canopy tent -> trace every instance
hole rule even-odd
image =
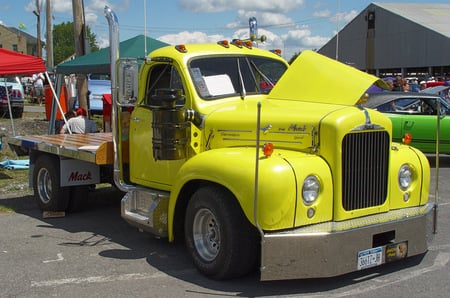
[[[48,75],[46,72],[46,68],[44,64],[42,59],[34,56],[27,55],[12,51],[0,48],[0,76],[5,76],[22,75],[38,73],[42,72],[46,74],[48,80],[49,80]],[[8,88],[6,88],[6,80],[5,82],[5,86],[8,104],[10,118],[12,127],[13,135],[15,135],[15,131],[11,108],[10,97],[8,93]]]
[[[42,59],[37,57],[23,54],[15,52],[0,48],[0,76],[16,75],[23,74],[32,74],[42,72],[46,72],[46,69]]]
[[[58,74],[86,73],[110,73],[110,48],[107,47],[91,53],[57,65],[56,70]],[[133,38],[120,42],[120,57],[133,58],[144,58],[150,52],[161,47],[169,45],[168,44],[149,37],[145,37],[144,35],[139,35]],[[144,53],[145,43],[147,44],[147,53]]]

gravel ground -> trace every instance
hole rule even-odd
[[[13,132],[11,119],[7,118],[0,118],[0,136],[8,137],[26,135],[42,135],[48,133],[49,126],[49,122],[46,118],[45,112],[42,108],[42,112],[28,112],[26,108],[21,119],[13,119],[15,135]],[[0,167],[0,199],[19,197],[32,194],[32,190],[28,185],[28,170],[8,170]],[[4,141],[1,146],[0,157],[0,161],[20,159],[28,159],[27,156],[18,157],[9,147]],[[101,116],[96,116],[92,119],[98,123],[96,125],[100,127],[102,120]],[[30,105],[34,108],[28,110],[35,110],[39,106],[34,105]],[[1,211],[1,202],[0,204],[0,213]]]
[[[0,168],[0,199],[8,198],[31,194],[32,190],[28,186],[28,170],[9,170]],[[18,119],[13,119],[15,135],[46,134],[48,130],[49,121],[46,120],[45,113],[36,112],[30,113],[25,111],[22,118]],[[9,137],[14,136],[11,121],[9,118],[0,118],[0,136],[4,136]],[[2,142],[2,149],[0,152],[0,161],[13,160],[18,158],[6,143]],[[20,157],[20,159],[25,159],[28,157]]]

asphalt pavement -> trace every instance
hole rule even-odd
[[[0,204],[15,209],[16,212],[0,213],[0,297],[217,297],[361,297],[449,297],[450,289],[450,204],[450,155],[440,158],[439,185],[438,232],[425,255],[378,267],[333,278],[260,282],[257,273],[239,279],[227,281],[213,281],[203,276],[196,271],[182,244],[172,244],[163,239],[157,239],[130,226],[120,217],[120,200],[123,195],[113,188],[102,188],[90,193],[88,210],[58,218],[44,218],[37,208],[31,195],[26,195],[0,198]],[[436,172],[433,167],[431,174],[433,187]],[[430,197],[434,199],[435,189],[430,189]],[[431,165],[435,162],[433,157],[429,157]]]

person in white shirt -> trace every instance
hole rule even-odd
[[[84,109],[80,108],[78,108],[76,112],[77,116],[69,119],[66,124],[63,125],[60,131],[60,133],[69,133],[69,127],[71,132],[75,134],[92,133],[98,132],[98,130],[94,121],[88,119],[87,117],[87,113]]]
[[[36,99],[39,104],[43,104],[42,103],[44,99],[44,81],[45,79],[43,74],[41,73],[37,73],[39,74],[34,74],[32,78],[33,82],[34,90],[34,95]]]

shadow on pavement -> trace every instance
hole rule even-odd
[[[90,193],[89,208],[83,212],[66,214],[63,218],[43,218],[31,195],[0,200],[0,204],[13,209],[18,213],[37,219],[40,223],[39,227],[51,229],[60,229],[70,233],[87,232],[91,235],[79,241],[71,241],[69,237],[65,239],[60,239],[59,245],[72,247],[97,246],[112,242],[121,245],[125,249],[111,249],[107,248],[101,251],[98,255],[108,258],[126,260],[145,259],[149,265],[170,276],[199,286],[209,290],[227,292],[234,296],[236,292],[242,297],[258,297],[279,295],[310,294],[323,292],[338,289],[397,271],[402,270],[418,265],[422,261],[423,255],[407,259],[402,262],[387,264],[383,266],[332,278],[260,282],[258,273],[256,272],[238,279],[223,281],[215,281],[207,278],[196,271],[182,244],[173,244],[164,239],[157,239],[146,233],[141,233],[122,219],[120,215],[120,201],[123,194],[112,187],[97,189]],[[45,235],[33,235],[32,237],[42,237]],[[198,293],[193,294],[212,294],[210,293]]]

